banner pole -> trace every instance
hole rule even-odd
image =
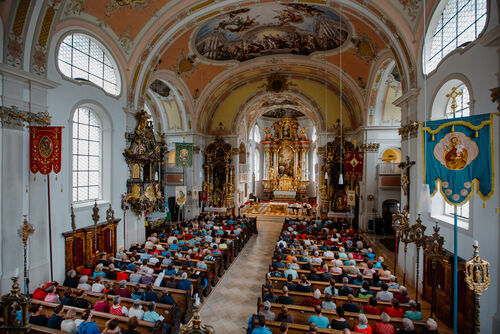
[[[457,206],[455,203],[454,208],[454,266],[453,279],[454,283],[453,294],[453,324],[454,334],[458,333],[457,332],[457,320],[458,298],[458,254],[457,256],[458,250],[457,243],[458,235],[457,231],[458,227]]]
[[[52,234],[51,213],[51,207],[50,186],[50,174],[51,173],[47,174],[47,181],[48,201],[48,213],[49,241],[50,261],[50,277],[51,283],[53,280],[53,260],[52,239]]]

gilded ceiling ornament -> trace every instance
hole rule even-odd
[[[110,4],[106,7],[106,11],[105,14],[109,17],[113,15],[116,10],[121,10],[125,8],[128,9],[136,9],[141,12],[143,12],[150,8],[148,5],[149,3],[155,1],[153,0],[111,0],[111,4]]]
[[[268,78],[267,82],[257,88],[264,88],[269,92],[281,92],[289,89],[289,87],[294,86],[296,86],[288,80],[282,75],[278,73],[274,73],[269,77]]]
[[[376,57],[376,49],[372,44],[368,37],[366,36],[362,36],[357,38],[353,38],[352,41],[355,47],[356,47],[355,52],[356,55],[361,58],[368,62],[373,61]]]
[[[174,66],[175,69],[178,75],[181,75],[185,73],[188,73],[196,69],[195,65],[194,65],[196,57],[196,55],[189,56],[185,56],[185,55],[181,53],[176,66]]]

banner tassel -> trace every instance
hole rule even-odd
[[[453,124],[452,127],[452,132],[455,132],[455,129]]]
[[[486,201],[484,201],[483,204],[483,208],[486,208]]]
[[[497,209],[495,210],[497,215],[499,212],[499,207],[496,207],[496,208]]]
[[[435,139],[435,137],[433,133],[432,135],[432,141],[436,140]]]

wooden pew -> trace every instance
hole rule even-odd
[[[294,299],[294,304],[301,305],[304,300],[308,297],[312,296],[314,292],[305,292],[291,291],[287,294]],[[334,300],[337,306],[337,307],[341,307],[347,301],[347,297],[343,296],[333,296]],[[361,309],[364,305],[368,304],[368,299],[358,298],[354,298],[354,303],[358,305]],[[378,301],[377,303],[378,307],[382,310],[386,307],[391,306],[391,302]],[[279,296],[283,295],[283,290],[274,288],[276,289],[273,290],[275,295]],[[400,304],[400,307],[405,311],[410,310],[409,304]],[[267,291],[265,286],[266,285],[262,285],[262,299]],[[321,300],[324,300],[324,295],[322,292]]]
[[[299,269],[297,270],[296,270],[299,276],[303,274],[307,276],[307,275],[311,274],[311,271],[309,270]],[[333,276],[336,280],[337,281],[339,276],[342,274],[332,273]],[[380,281],[384,282],[388,282],[390,280],[387,278],[380,278]],[[373,278],[372,277],[368,276],[363,276],[364,279],[369,281]],[[278,270],[283,272],[288,269],[286,268],[278,268]],[[353,278],[355,278],[358,276],[354,275],[350,275],[352,274],[348,275]],[[273,270],[272,269],[272,265],[269,266],[269,271]]]
[[[59,330],[52,329],[45,327],[31,324],[31,329],[29,333],[34,334],[68,334],[67,332]]]
[[[309,317],[315,314],[313,307],[309,307],[296,305],[287,305],[288,311],[295,323],[300,324],[308,324]],[[344,318],[348,320],[351,331],[357,323],[358,325],[358,313],[344,312]],[[381,321],[379,315],[375,315],[365,314],[372,329],[373,329],[376,323]],[[338,318],[336,311],[322,309],[322,314],[328,318],[330,322],[334,319]],[[425,321],[412,321],[418,333],[419,332],[426,327]],[[391,324],[398,328],[403,328],[403,323],[402,325],[403,318],[391,318]],[[271,311],[278,315],[281,311],[281,304],[275,303],[271,303]],[[261,301],[258,305],[258,312],[263,308],[263,304]]]
[[[121,316],[117,316],[107,313],[93,311],[93,315],[92,319],[98,326],[101,332],[106,326],[106,322],[111,319],[115,319],[119,320],[120,324],[119,323],[120,328],[126,328],[126,324],[128,320],[128,317]],[[43,305],[42,313],[50,317],[54,312],[54,310],[59,304],[48,303],[43,301],[36,300],[32,300],[32,303],[37,304]],[[145,321],[139,320],[137,330],[141,333],[150,333],[154,327],[154,323]],[[73,309],[79,317],[84,311],[83,309],[68,306],[64,306],[64,310]]]
[[[288,334],[302,334],[309,333],[309,325],[300,324],[294,323],[288,323]],[[281,322],[275,321],[266,321],[266,326],[270,329],[273,334],[280,334],[280,330]],[[318,331],[319,334],[342,334],[342,331],[331,329],[327,329],[319,328]],[[254,322],[254,326],[258,325]]]

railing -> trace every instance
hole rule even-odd
[[[399,166],[398,168],[399,163],[382,163],[377,165],[377,174],[380,175],[401,175],[401,170]]]

